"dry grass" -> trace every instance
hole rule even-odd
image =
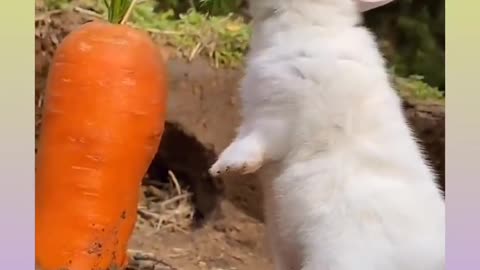
[[[169,175],[169,183],[158,187],[151,185],[143,186],[143,199],[138,208],[138,218],[137,227],[149,226],[158,231],[163,230],[178,231],[187,232],[192,223],[194,211],[193,205],[191,201],[191,193],[181,189],[181,187],[175,175],[170,170]]]

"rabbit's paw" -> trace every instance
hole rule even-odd
[[[227,173],[237,173],[246,174],[253,173],[261,167],[263,163],[263,152],[261,147],[256,141],[244,139],[244,140],[235,141],[226,148],[220,155],[218,159],[209,170],[209,172],[212,176],[216,176]]]

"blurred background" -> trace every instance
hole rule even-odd
[[[445,0],[398,0],[385,6],[366,13],[365,18],[366,25],[375,32],[381,41],[382,48],[391,65],[397,74],[404,76],[416,75],[422,76],[427,83],[444,91],[444,73],[445,29]],[[221,0],[191,1],[171,0],[163,1],[159,0],[157,11],[163,11],[172,9],[177,16],[188,11],[193,6],[200,12],[217,16],[224,16],[231,13],[248,18],[248,0]]]

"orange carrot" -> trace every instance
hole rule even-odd
[[[117,23],[121,21],[117,13],[126,13],[128,7],[123,0],[113,0],[109,8],[114,10],[109,22],[89,22],[69,34],[58,47],[50,68],[36,163],[36,261],[42,270],[98,270],[123,269],[127,263],[126,249],[136,221],[136,212],[141,181],[159,145],[164,127],[167,93],[167,73],[158,50],[147,34]]]

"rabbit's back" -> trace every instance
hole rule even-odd
[[[420,150],[403,114],[400,100],[390,83],[382,57],[370,32],[361,27],[326,28],[311,26],[295,30],[288,29],[257,38],[250,56],[247,72],[242,89],[245,111],[250,119],[265,117],[265,110],[278,112],[267,116],[273,121],[287,121],[291,127],[287,139],[277,144],[285,155],[273,165],[265,166],[263,174],[269,231],[276,236],[280,247],[298,254],[292,261],[312,260],[327,269],[392,270],[435,270],[444,268],[444,203],[434,181],[434,177]],[[273,174],[266,173],[274,167]]]
[[[383,59],[378,51],[373,37],[369,31],[362,27],[345,27],[338,29],[312,26],[295,29],[288,29],[257,36],[247,61],[247,71],[240,90],[244,114],[248,118],[265,117],[264,111],[274,111],[279,113],[268,115],[291,121],[291,140],[283,143],[290,145],[294,153],[296,148],[306,145],[310,150],[313,143],[327,144],[331,139],[335,140],[363,129],[367,126],[382,124],[385,117],[389,121],[404,121],[401,111],[399,98],[390,86]],[[385,110],[382,115],[372,117],[372,109]]]

